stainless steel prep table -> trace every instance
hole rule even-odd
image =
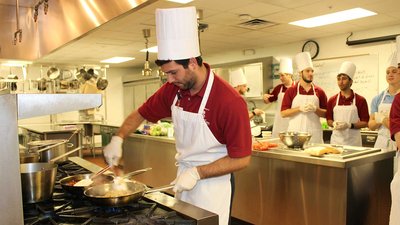
[[[390,185],[393,175],[393,162],[394,152],[377,152],[346,159],[328,158],[330,157],[317,158],[298,152],[280,149],[263,152],[253,151],[251,164],[248,168],[235,173],[236,187],[233,205],[232,216],[251,223],[266,225],[270,224],[289,225],[339,225],[364,224],[373,225],[388,224],[390,205]],[[147,136],[143,135],[133,134],[125,139],[123,159],[126,170],[131,171],[147,167],[154,168],[151,172],[137,176],[136,179],[153,186],[159,186],[171,181],[175,178],[176,170],[174,157],[176,152],[173,138]]]

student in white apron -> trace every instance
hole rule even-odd
[[[396,145],[394,141],[390,137],[389,122],[388,118],[394,97],[400,89],[400,72],[396,65],[390,65],[386,70],[386,80],[388,84],[388,88],[380,93],[372,99],[371,104],[371,114],[370,119],[368,125],[370,130],[378,130],[378,135],[374,147],[389,151],[396,150]]]
[[[136,130],[145,119],[153,123],[163,118],[172,117],[174,125],[174,134],[177,152],[175,157],[178,166],[176,179],[172,181],[173,189],[178,199],[218,214],[220,225],[227,225],[229,220],[231,199],[233,188],[231,181],[231,174],[246,167],[250,163],[252,142],[246,102],[229,84],[213,74],[209,65],[202,62],[199,49],[196,11],[195,7],[181,7],[183,8],[161,9],[156,9],[156,23],[158,50],[158,59],[156,63],[167,76],[167,82],[141,106],[127,117],[116,134],[108,145],[103,150],[105,159],[109,165],[114,166],[118,165],[122,155],[122,145],[124,138],[128,137],[130,133]]]
[[[277,104],[275,114],[272,132],[272,138],[276,138],[279,137],[279,133],[287,130],[289,122],[289,118],[283,118],[280,113],[281,109],[282,102],[285,91],[290,87],[294,86],[292,60],[289,58],[282,58],[280,61],[279,72],[281,84],[277,85],[270,94],[264,94],[263,99],[266,104],[268,104],[276,101]]]
[[[310,56],[308,52],[303,52],[296,55],[295,58],[297,68],[300,72],[300,79],[297,85],[286,90],[282,103],[281,114],[283,118],[289,118],[288,131],[303,132],[307,132],[311,133],[310,143],[323,143],[322,127],[321,126],[320,117],[325,117],[327,98],[325,92],[319,87],[313,84],[313,67]]]
[[[360,128],[367,127],[369,118],[368,106],[365,98],[355,93],[351,88],[356,69],[354,63],[346,61],[342,63],[337,77],[337,81],[340,92],[336,95],[332,96],[328,101],[326,117],[328,125],[334,128],[333,129],[330,144],[345,145],[358,146],[362,146],[362,142]]]

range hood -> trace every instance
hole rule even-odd
[[[156,1],[157,0],[93,0],[89,1],[83,0],[52,0],[48,2],[48,11],[46,16],[43,11],[43,6],[38,6],[38,13],[37,22],[34,21],[35,5],[25,7],[30,3],[26,3],[19,7],[19,26],[22,32],[22,40],[14,45],[13,41],[15,33],[17,29],[16,10],[16,5],[10,5],[8,1],[0,0],[0,24],[3,29],[0,35],[0,59],[26,60],[31,61],[38,59],[50,53],[63,46],[76,40],[105,23],[109,21],[125,14],[134,12]]]
[[[20,225],[24,224],[23,217],[21,182],[19,156],[18,129],[18,119],[27,118],[57,113],[97,107],[101,105],[101,94],[11,94],[0,92],[0,135],[1,139],[0,144],[0,178],[0,192],[2,195],[2,200],[0,203],[0,208],[4,210],[0,211],[1,224],[11,224]]]

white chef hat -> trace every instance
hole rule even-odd
[[[244,75],[243,70],[239,68],[239,69],[232,70],[229,72],[230,78],[230,84],[234,87],[236,87],[240,85],[247,84],[247,80],[245,76]]]
[[[309,52],[300,52],[302,53],[298,53],[295,57],[295,61],[298,71],[302,71],[308,68],[314,69],[313,68],[313,66]]]
[[[293,74],[292,60],[289,58],[283,58],[280,60],[279,73]]]
[[[353,79],[353,78],[355,74],[356,68],[355,64],[349,61],[346,61],[342,63],[338,74],[345,74],[351,78],[349,79]]]
[[[156,9],[156,27],[158,50],[158,60],[173,60],[186,59],[199,56],[200,55],[197,22],[196,7],[184,7],[182,8]]]
[[[388,59],[388,61],[389,65],[386,67],[397,67],[398,63],[397,62],[397,53],[398,55],[396,48],[390,55]]]

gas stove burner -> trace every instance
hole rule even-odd
[[[143,198],[140,200],[131,204],[117,207],[108,207],[95,205],[84,196],[73,195],[64,191],[60,185],[59,180],[67,176],[78,174],[86,174],[92,172],[70,161],[66,161],[58,164],[57,176],[52,199],[47,201],[30,204],[24,204],[24,222],[28,225],[51,225],[55,224],[72,225],[76,224],[85,225],[127,224],[128,225],[175,225],[179,224],[184,225],[193,225],[197,224],[195,220],[183,218],[174,211],[165,207],[159,207],[158,203],[155,203]]]

